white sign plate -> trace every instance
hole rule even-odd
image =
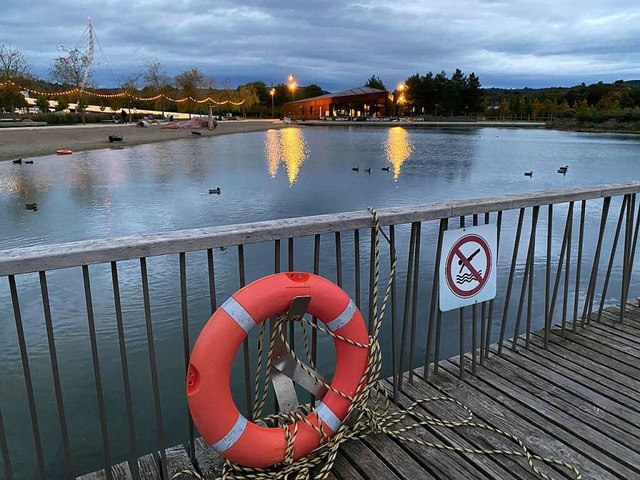
[[[448,311],[462,307],[494,299],[496,294],[497,260],[497,231],[495,223],[444,231],[439,273],[439,303],[441,311]]]

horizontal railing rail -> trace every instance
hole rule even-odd
[[[271,241],[282,239],[370,228],[374,226],[372,215],[366,211],[328,214],[187,230],[67,243],[53,246],[31,247],[0,251],[0,276],[5,276],[86,265],[203,250],[213,248]],[[421,222],[530,207],[633,194],[640,191],[640,181],[627,183],[570,189],[561,191],[545,191],[422,205],[385,208],[378,210],[381,226]]]
[[[47,478],[53,475],[71,478],[86,472],[86,465],[105,467],[106,478],[113,478],[109,467],[128,460],[134,478],[140,478],[136,459],[139,454],[159,452],[163,478],[168,478],[165,449],[182,442],[195,465],[197,433],[185,407],[184,376],[195,337],[219,303],[254,278],[281,271],[303,270],[329,277],[350,294],[371,325],[376,231],[372,212],[364,211],[331,214],[0,251],[0,428],[0,471],[9,479],[23,476]],[[472,374],[488,359],[491,345],[515,350],[521,343],[507,340],[521,338],[525,349],[534,330],[542,328],[546,346],[552,324],[574,329],[599,319],[607,302],[620,303],[621,320],[630,288],[640,286],[633,268],[640,224],[640,181],[628,183],[380,209],[377,213],[390,242],[380,239],[382,280],[390,273],[393,252],[398,255],[398,267],[381,336],[386,375],[393,375],[393,394],[401,390],[405,371],[410,382],[418,366],[425,365],[424,378],[437,373],[439,359],[460,354],[460,377],[464,376],[463,354],[472,352]],[[445,230],[494,223],[498,234],[498,292],[497,299],[448,312],[438,310],[439,264]],[[236,402],[250,419],[253,405],[252,363],[257,355],[246,340],[234,374]],[[323,369],[321,358],[329,347],[318,340],[315,330],[311,332],[311,361]],[[291,324],[288,337],[294,350],[303,343]],[[78,438],[97,438],[92,446]],[[91,448],[99,459],[88,462]]]

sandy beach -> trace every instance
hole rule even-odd
[[[0,128],[0,161],[49,155],[55,154],[57,149],[69,149],[75,152],[107,148],[114,145],[107,140],[110,135],[122,136],[124,140],[116,145],[129,146],[175,140],[193,136],[190,129],[174,130],[161,128],[157,125],[152,125],[144,128],[138,127],[134,124],[118,125],[91,125],[30,127]],[[203,137],[247,132],[264,131],[274,128],[281,128],[285,126],[280,120],[250,120],[224,121],[218,122],[216,130],[210,131],[205,129],[197,130]]]

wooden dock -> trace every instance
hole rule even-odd
[[[619,308],[610,308],[603,312],[602,321],[571,333],[570,325],[564,336],[558,327],[549,334],[549,350],[544,349],[544,339],[541,334],[532,334],[528,350],[522,338],[515,353],[510,342],[504,345],[501,358],[496,355],[496,346],[474,378],[469,365],[463,382],[459,378],[459,358],[440,361],[438,375],[427,383],[423,379],[423,367],[414,372],[412,384],[405,378],[399,400],[402,408],[423,397],[447,395],[467,406],[475,414],[475,421],[508,432],[520,439],[533,454],[570,463],[587,479],[640,479],[640,307],[628,306],[623,324],[619,322]],[[524,458],[497,454],[484,455],[450,452],[395,440],[382,434],[343,444],[331,477],[343,480],[382,479],[538,479]],[[477,427],[420,427],[406,435],[434,443],[477,449],[519,449],[514,441]],[[169,476],[181,470],[193,468],[183,447],[179,446],[167,451]],[[216,461],[202,443],[197,448],[200,469],[205,478],[215,478]],[[140,460],[142,479],[161,479],[156,457],[149,455]],[[451,420],[451,406],[438,402],[425,403],[422,414]],[[542,465],[543,470],[556,479],[576,478],[571,471],[563,467]],[[115,479],[132,478],[127,463],[113,468]],[[104,478],[104,471],[79,477],[84,480]],[[391,389],[391,383],[385,379],[384,385]]]

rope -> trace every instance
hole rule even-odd
[[[299,322],[303,329],[304,349],[308,361],[313,367],[307,341],[306,326],[337,339],[362,348],[371,348],[366,370],[353,396],[340,392],[325,382],[310,368],[298,358],[285,337],[283,325],[287,320],[285,315],[278,316],[271,332],[267,358],[271,358],[274,341],[278,335],[296,364],[327,389],[351,401],[347,416],[349,420],[344,422],[332,438],[328,438],[322,429],[322,422],[314,408],[310,404],[303,405],[293,412],[273,414],[257,421],[262,425],[283,428],[287,446],[283,463],[269,468],[249,468],[226,461],[217,480],[294,480],[325,479],[333,467],[340,445],[349,440],[363,438],[372,434],[385,434],[400,441],[435,449],[466,454],[491,455],[503,455],[526,458],[527,463],[535,475],[542,480],[555,480],[537,466],[536,462],[565,467],[579,480],[583,478],[579,470],[567,462],[532,454],[520,439],[512,434],[485,424],[473,422],[474,414],[467,406],[449,396],[435,396],[417,400],[404,410],[391,411],[391,403],[388,392],[378,381],[382,365],[381,347],[378,340],[387,303],[394,280],[397,258],[394,250],[390,272],[379,314],[377,309],[380,262],[379,239],[381,234],[391,246],[389,238],[381,227],[377,212],[369,207],[374,219],[374,278],[372,294],[373,314],[374,321],[368,344],[362,344],[334,333],[302,317]],[[516,443],[520,449],[480,449],[440,444],[404,435],[412,430],[428,426],[454,429],[463,427],[483,429],[504,437]],[[321,435],[321,445],[307,457],[294,461],[294,446],[298,431],[298,421],[303,421]],[[254,419],[261,415],[265,402],[270,379],[269,368],[265,368],[264,380],[260,383],[265,329],[263,322],[258,343],[258,363],[255,385],[256,404],[253,409]],[[450,420],[429,416],[416,410],[418,407],[433,402],[451,403],[454,409],[465,413],[463,418]],[[185,470],[174,474],[173,479],[188,475],[201,479],[199,473]],[[313,411],[319,427],[307,420],[306,416]],[[414,419],[414,423],[399,425],[408,418]]]

